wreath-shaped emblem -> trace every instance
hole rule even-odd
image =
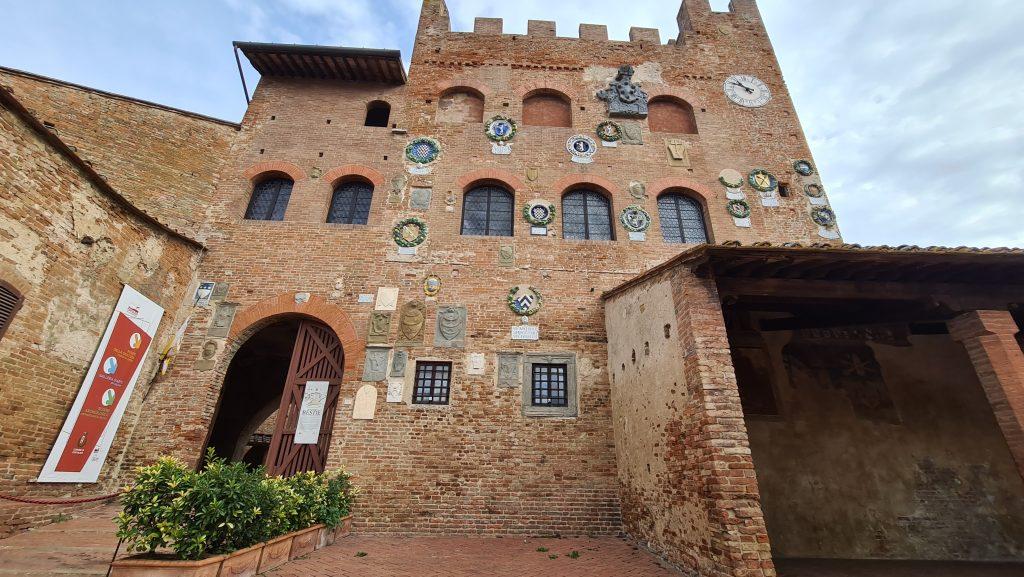
[[[751,212],[749,204],[743,200],[730,200],[727,204],[727,210],[732,217],[741,219],[750,217]]]
[[[812,175],[815,171],[813,165],[809,161],[805,160],[796,160],[793,165],[794,171],[803,176],[808,176]]]
[[[618,124],[612,121],[605,121],[597,125],[596,133],[600,139],[606,142],[613,142],[618,141],[622,138],[621,128]]]
[[[836,217],[834,213],[830,208],[824,207],[817,207],[811,211],[811,217],[814,222],[822,227],[829,228],[836,224]]]
[[[433,138],[423,137],[419,137],[409,142],[405,149],[405,155],[408,160],[417,164],[427,164],[436,160],[440,153],[441,149],[439,142]]]
[[[402,247],[414,247],[423,243],[427,237],[428,229],[427,224],[419,218],[413,217],[400,220],[396,223],[392,231],[392,235],[395,242]]]
[[[517,124],[510,118],[500,115],[496,115],[485,123],[485,135],[491,140],[497,142],[506,142],[511,140],[517,134]]]
[[[734,169],[725,169],[720,173],[719,180],[720,183],[727,188],[734,189],[740,189],[743,185],[743,175]]]
[[[523,207],[522,213],[525,220],[530,223],[537,226],[545,226],[551,223],[555,216],[556,206],[547,201],[538,199],[527,203]]]
[[[804,189],[805,193],[808,197],[815,198],[820,198],[824,195],[824,191],[820,185],[816,184],[807,184]]]
[[[778,186],[778,182],[777,178],[765,169],[755,169],[749,173],[748,181],[752,187],[761,192],[767,192],[775,190]]]
[[[507,303],[510,310],[516,314],[522,316],[531,316],[538,312],[542,305],[542,297],[540,291],[533,287],[524,285],[519,285],[510,289],[507,298]]]
[[[620,221],[625,228],[631,232],[645,232],[650,226],[651,222],[651,218],[644,208],[638,205],[632,205],[624,208],[620,215]]]
[[[574,135],[567,140],[566,145],[566,149],[572,156],[573,161],[579,163],[588,163],[592,162],[592,157],[597,150],[595,140],[585,135]]]

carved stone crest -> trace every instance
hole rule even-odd
[[[690,167],[691,163],[688,150],[690,145],[685,141],[680,139],[671,139],[666,141],[670,165],[675,166]]]
[[[404,377],[408,358],[408,352],[403,350],[396,350],[393,355],[390,376],[395,377]]]
[[[425,318],[425,305],[422,301],[415,300],[405,303],[402,307],[399,317],[398,335],[397,344],[400,346],[422,346],[423,342],[423,333]]]
[[[623,144],[630,145],[643,145],[643,132],[641,124],[637,122],[621,122],[620,127],[622,136],[621,141]]]
[[[498,266],[507,268],[515,266],[515,254],[513,245],[500,245],[498,253]]]
[[[503,388],[511,388],[520,386],[521,382],[520,369],[520,353],[498,353],[498,387]]]
[[[368,343],[387,343],[389,334],[391,321],[391,314],[386,312],[379,312],[375,311],[371,315],[367,340]]]
[[[645,184],[639,181],[631,181],[628,186],[628,190],[631,196],[636,199],[641,200],[647,197]]]
[[[648,94],[631,81],[634,71],[633,66],[625,65],[619,67],[618,72],[614,80],[610,82],[608,88],[597,93],[597,98],[606,101],[609,116],[644,118],[648,115]]]
[[[466,322],[466,308],[461,306],[445,306],[438,309],[434,343],[435,347],[463,348],[465,344]]]
[[[236,303],[220,302],[217,306],[206,336],[223,338],[228,336],[235,314],[238,305]]]
[[[384,380],[386,376],[389,349],[385,348],[367,348],[365,353],[363,380],[371,382]]]

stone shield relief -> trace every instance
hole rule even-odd
[[[450,348],[464,348],[465,341],[467,313],[465,306],[445,306],[438,309],[434,342],[434,346]]]

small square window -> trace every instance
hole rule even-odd
[[[416,365],[415,380],[412,403],[417,404],[447,405],[449,400],[451,372],[452,364],[448,362],[434,362],[418,361]]]
[[[564,407],[568,405],[566,385],[567,366],[563,364],[532,364],[532,405],[547,407]]]
[[[556,353],[552,354],[527,354],[523,356],[523,376],[529,376],[529,387],[524,383],[522,394],[522,408],[524,416],[541,417],[576,417],[578,413],[577,402],[575,355],[571,353]]]

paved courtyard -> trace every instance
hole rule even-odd
[[[680,573],[664,566],[658,558],[622,539],[610,538],[536,538],[408,537],[361,535],[356,532],[333,545],[266,574],[275,577],[464,577],[680,577]],[[119,508],[111,505],[87,511],[78,518],[53,524],[0,541],[0,574],[28,577],[57,576],[104,576],[117,541],[112,520]],[[1024,564],[998,564],[806,560],[782,560],[778,561],[779,577],[1019,577],[1024,575]]]

